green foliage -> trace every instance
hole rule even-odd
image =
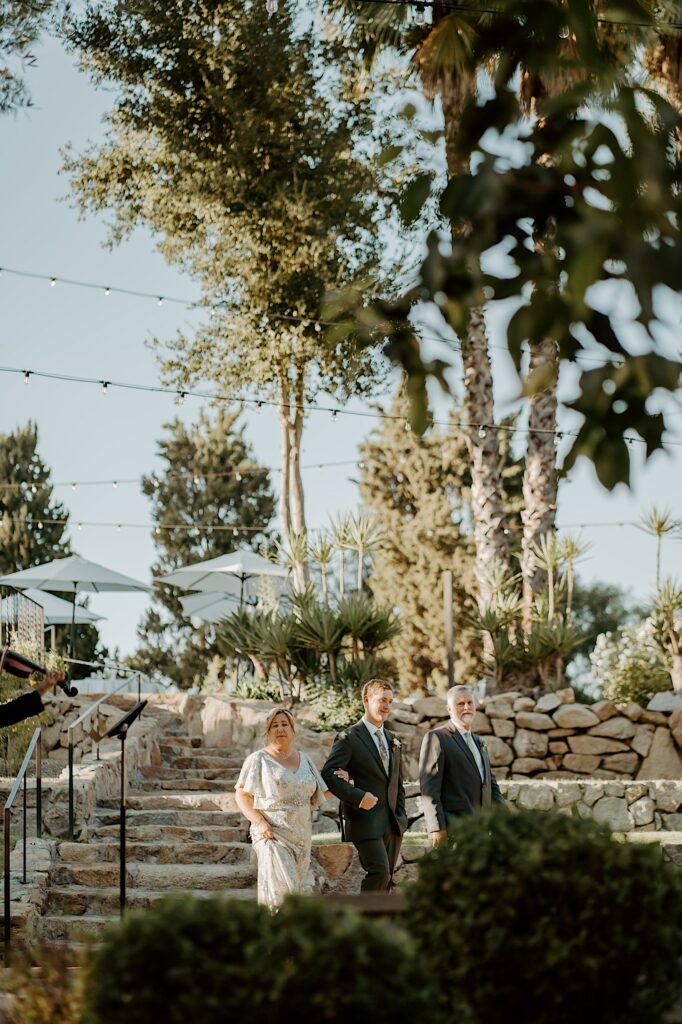
[[[31,50],[44,30],[51,24],[53,9],[59,5],[53,0],[0,0],[0,115],[33,105],[25,80],[27,70],[35,66],[37,60]]]
[[[605,697],[619,703],[634,701],[645,706],[655,693],[671,689],[670,673],[664,657],[664,653],[656,639],[654,622],[650,617],[640,622],[624,625],[612,632],[600,635],[590,656],[592,676]]]
[[[470,679],[477,665],[478,640],[460,630],[466,615],[473,610],[473,544],[467,528],[471,480],[466,438],[454,416],[448,429],[432,428],[421,438],[405,427],[409,404],[401,388],[389,409],[392,418],[385,419],[360,448],[360,492],[363,502],[372,510],[383,530],[384,538],[374,555],[369,584],[378,602],[398,610],[403,628],[384,651],[396,662],[396,676],[404,690],[441,691],[447,686],[447,669],[443,625],[443,570],[453,571],[454,614],[457,632],[457,678]],[[509,451],[508,435],[501,431],[500,451],[504,460],[505,504],[513,522],[518,509],[522,468]]]
[[[73,553],[65,536],[68,520],[68,513],[62,503],[54,500],[51,472],[38,454],[38,431],[36,423],[30,422],[26,426],[8,434],[0,434],[0,478],[4,483],[15,485],[0,490],[0,574],[7,574]]]
[[[617,842],[591,822],[550,813],[522,812],[511,814],[502,809],[492,813],[461,818],[453,831],[454,846],[435,850],[420,861],[418,882],[407,891],[407,925],[419,948],[420,965],[429,978],[445,1021],[455,1019],[477,1024],[499,1024],[502,1006],[504,1019],[533,1024],[570,1024],[583,1018],[594,1024],[658,1024],[681,991],[679,936],[682,928],[682,881],[679,871],[663,862],[658,848]],[[632,906],[647,908],[645,913],[633,916]]]
[[[80,966],[80,955],[67,945],[56,944],[51,946],[18,945],[13,937],[12,946],[11,968],[3,972],[3,989],[10,996],[3,1010],[4,1024],[77,1024],[81,1020],[83,975]]]
[[[151,572],[157,577],[169,573],[182,566],[215,557],[240,546],[249,545],[257,548],[266,538],[265,531],[274,512],[274,498],[267,469],[258,464],[233,411],[222,407],[212,418],[202,412],[198,422],[188,427],[178,420],[165,425],[165,435],[157,447],[165,469],[143,479],[143,492],[151,499],[153,520],[159,528],[153,534],[158,556]],[[216,643],[214,626],[196,625],[182,613],[178,589],[157,583],[154,589],[154,603],[138,629],[140,646],[131,660],[132,665],[152,675],[161,674],[183,688],[202,684],[212,671],[219,672],[223,666],[223,659]],[[203,524],[220,528],[196,532],[193,526]]]
[[[555,340],[562,360],[576,363],[583,352],[604,351],[603,364],[580,372],[578,397],[567,405],[582,415],[582,424],[563,463],[567,471],[582,454],[591,460],[605,488],[629,481],[630,454],[627,435],[640,435],[647,456],[661,446],[667,413],[652,413],[647,401],[654,390],[674,391],[679,383],[682,363],[657,352],[654,290],[661,285],[679,294],[682,244],[680,165],[673,156],[682,121],[671,105],[641,84],[635,60],[615,59],[612,34],[597,32],[592,3],[559,4],[551,0],[512,0],[493,18],[480,20],[470,56],[459,60],[450,72],[460,81],[486,66],[491,69],[493,94],[485,100],[470,89],[459,109],[460,129],[446,139],[460,170],[452,176],[441,197],[441,212],[447,223],[443,236],[433,230],[427,240],[427,252],[415,285],[401,300],[363,309],[354,319],[355,298],[330,304],[329,311],[375,346],[378,337],[385,338],[387,355],[409,375],[412,425],[421,433],[428,424],[427,380],[433,376],[447,389],[443,362],[422,359],[418,334],[408,317],[415,303],[429,303],[445,327],[464,338],[472,311],[488,300],[522,299],[508,325],[506,342],[519,373],[527,346]],[[602,284],[636,298],[638,324],[649,340],[649,351],[632,356],[619,329],[620,302],[614,300],[604,312]],[[653,34],[650,10],[635,0],[623,0],[618,17],[631,21],[632,56],[638,42]],[[531,86],[537,116],[529,123],[525,116],[527,96],[519,98],[510,86],[522,70],[523,83]],[[539,378],[525,381],[525,395],[542,389],[547,382]],[[499,148],[502,136],[515,146]]]
[[[632,602],[625,591],[614,585],[601,582],[585,583],[577,577],[574,586],[572,608],[572,621],[583,639],[579,645],[566,657],[565,667],[574,688],[579,687],[589,672],[589,657],[598,636],[603,633],[611,633],[634,619],[642,618],[646,613],[644,608]]]
[[[102,945],[92,958],[85,998],[84,1024],[147,1024],[156,1019],[172,1024],[222,1024],[226,1021],[247,1020],[252,1024],[288,1024],[292,1020],[312,1019],[341,1024],[351,1018],[359,1024],[388,1024],[406,1014],[406,1019],[424,1019],[425,1006],[411,947],[404,936],[377,923],[315,901],[291,898],[274,916],[250,901],[185,898],[166,900],[143,913],[133,912],[107,931]]]

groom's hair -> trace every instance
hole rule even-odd
[[[381,679],[375,678],[364,684],[361,695],[363,700],[372,694],[386,690],[390,690],[393,694],[394,690],[392,684],[387,681]]]

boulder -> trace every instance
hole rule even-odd
[[[637,702],[630,702],[620,707],[620,712],[635,722],[639,721],[643,709]]]
[[[563,740],[558,740],[554,741],[549,741],[549,750],[551,754],[557,755],[567,753],[569,750],[568,744]]]
[[[568,743],[570,748],[573,753],[593,755],[624,752],[623,753],[629,752],[629,748],[626,744],[619,741],[596,736],[584,735],[576,735],[568,739]]]
[[[423,814],[421,803],[421,796],[414,796],[406,799],[405,809],[409,820],[413,820],[422,816]]]
[[[630,746],[642,757],[646,757],[650,750],[653,738],[655,727],[648,724],[637,724],[635,735],[630,742]]]
[[[513,719],[491,718],[492,730],[496,736],[504,738],[512,738],[517,730]]]
[[[682,693],[675,693],[674,691],[658,692],[649,702],[646,709],[651,712],[667,712],[682,711]]]
[[[491,766],[500,767],[511,764],[514,758],[513,752],[503,739],[490,735],[487,739],[487,748]]]
[[[655,802],[658,811],[670,813],[674,813],[680,808],[682,808],[682,785],[679,781],[665,780],[656,780],[649,783],[649,794]]]
[[[661,712],[655,711],[643,710],[639,720],[643,723],[647,723],[656,726],[667,726],[668,722],[668,716]]]
[[[516,805],[522,809],[547,811],[552,808],[554,804],[554,795],[552,787],[546,784],[536,782],[520,785]]]
[[[412,706],[414,712],[422,718],[448,718],[447,704],[445,699],[437,696],[431,696],[429,697],[422,697],[415,700]]]
[[[648,795],[648,785],[645,783],[633,783],[626,786],[625,796],[628,803],[630,804],[644,796]]]
[[[645,757],[638,772],[637,779],[682,779],[682,756],[675,744],[669,729],[661,726],[656,729],[649,754]]]
[[[571,728],[565,728],[563,729],[555,728],[549,731],[548,736],[551,739],[560,738],[564,738],[569,736],[574,735],[576,730]]]
[[[579,783],[571,783],[568,782],[556,787],[555,796],[556,806],[561,807],[569,806],[576,803],[580,800],[582,791]]]
[[[638,756],[635,752],[627,752],[608,755],[603,757],[601,763],[602,768],[632,776],[636,773],[640,760]]]
[[[552,717],[556,726],[560,727],[577,728],[587,728],[599,724],[599,718],[590,708],[585,705],[579,704],[564,704],[555,710]]]
[[[535,704],[535,710],[540,713],[550,713],[560,706],[563,702],[560,696],[556,693],[548,693],[541,696]]]
[[[676,710],[671,715],[668,724],[674,739],[678,746],[678,747],[682,748],[682,710]]]
[[[613,702],[607,700],[603,700],[597,702],[590,707],[598,716],[601,722],[607,720],[619,714],[618,708],[616,706]]]
[[[628,832],[634,827],[634,821],[627,804],[623,798],[605,796],[596,802],[592,810],[592,814],[595,821],[615,832]]]
[[[682,832],[682,814],[678,813],[676,814],[665,814],[662,816],[664,829],[668,831]]]
[[[588,729],[589,735],[602,736],[624,741],[630,739],[635,735],[637,727],[630,719],[625,716],[617,716],[601,721],[598,725]]]
[[[544,771],[549,767],[547,761],[542,759],[531,757],[522,757],[514,760],[511,767],[512,772],[521,775],[529,775],[539,771]]]
[[[570,687],[566,687],[555,691],[556,696],[558,696],[564,704],[570,704],[575,703],[575,695],[573,689]]]
[[[539,731],[546,731],[551,729],[555,726],[552,718],[545,714],[529,711],[522,711],[516,714],[516,724],[518,728]]]
[[[389,728],[392,722],[398,722],[407,725],[417,725],[423,719],[420,715],[414,712],[393,706],[388,720]]]
[[[513,709],[515,713],[522,711],[532,711],[535,707],[535,699],[528,697],[518,697],[513,704]]]
[[[569,753],[564,756],[563,763],[563,767],[573,772],[589,774],[598,769],[600,761],[598,756],[585,755]]]
[[[514,718],[513,703],[501,695],[493,698],[486,702],[485,709],[486,715],[490,718],[496,718],[509,719]]]
[[[513,746],[516,753],[519,758],[544,758],[548,750],[548,740],[546,735],[532,730],[518,729],[513,740]]]
[[[472,730],[475,734],[484,735],[489,735],[492,731],[490,720],[484,712],[476,710],[472,724]]]
[[[654,819],[655,804],[649,796],[644,796],[630,804],[629,809],[635,825],[640,826],[646,825],[652,823]]]

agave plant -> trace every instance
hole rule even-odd
[[[360,657],[360,646],[364,655],[372,654],[395,638],[400,630],[400,622],[392,611],[378,607],[372,598],[362,592],[355,592],[339,600],[338,607],[338,615],[351,639],[352,649],[351,660],[355,663]]]
[[[318,652],[320,656],[326,657],[327,663],[332,681],[336,684],[337,678],[337,662],[347,630],[345,625],[341,622],[336,611],[327,605],[309,603],[301,608],[297,620],[297,633],[302,645]]]

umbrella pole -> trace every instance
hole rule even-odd
[[[70,685],[72,680],[74,652],[75,646],[75,614],[77,590],[77,585],[74,583],[74,598],[72,612],[72,616],[70,636],[70,645],[69,654],[70,660],[68,674],[68,684]]]

